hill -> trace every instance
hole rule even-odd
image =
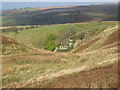
[[[87,33],[88,31],[89,35],[85,35],[84,38],[85,39],[89,38],[94,35],[95,35],[100,32],[104,30],[106,28],[110,26],[113,26],[117,24],[116,22],[105,22],[101,23],[97,22],[90,22],[92,23],[87,22],[85,23],[76,23],[66,24],[50,25],[45,25],[29,29],[23,30],[18,31],[17,33],[13,31],[10,30],[14,30],[14,27],[10,29],[7,30],[11,32],[2,33],[4,34],[2,35],[4,35],[18,41],[20,41],[20,42],[28,45],[28,44],[35,47],[36,48],[44,49],[44,45],[49,35],[49,34],[53,34],[55,37],[55,42],[58,46],[59,45],[63,42],[68,41],[68,38],[70,38],[70,35],[72,32],[73,38],[74,41],[79,40],[82,34],[83,33]]]
[[[2,49],[1,47],[2,50],[2,54],[5,55],[16,53],[19,53],[24,52],[28,50],[28,47],[27,46],[12,39],[5,36],[0,36],[0,39],[3,39],[1,40],[2,42]],[[1,46],[1,43],[0,45]]]
[[[81,22],[96,21],[117,21],[118,19],[118,5],[116,4],[100,4],[102,5],[97,5],[81,6],[68,7],[52,8],[46,8],[42,9],[42,10],[38,8],[34,9],[26,9],[3,11],[2,14],[2,21],[3,26],[7,26],[26,25],[47,25],[56,24],[73,23]]]
[[[118,63],[119,58],[118,56],[115,56],[113,60],[113,56],[116,54],[117,55],[120,53],[119,49],[118,49],[120,45],[119,40],[118,34],[120,34],[119,30],[117,30],[117,27],[113,27],[115,28],[109,28],[105,30],[95,37],[88,41],[86,41],[82,44],[78,46],[78,48],[73,50],[71,53],[73,53],[81,58],[87,59],[87,63],[85,59],[84,62],[88,64],[87,68],[91,66],[93,67],[88,70],[84,70],[80,72],[77,72],[65,75],[62,75],[58,77],[53,78],[48,81],[41,83],[40,83],[37,85],[34,84],[33,87],[50,88],[115,88],[119,87],[119,83],[118,76],[119,76],[118,65],[119,61]],[[105,55],[109,56],[108,57],[107,59]],[[98,67],[94,67],[96,65],[98,65]],[[101,66],[99,68],[99,65],[103,65]],[[108,62],[109,64],[109,65],[107,64]],[[100,63],[99,61],[100,59]],[[103,64],[102,62],[103,60]]]
[[[118,48],[119,44],[119,38],[117,34],[119,33],[118,26],[117,22],[105,22],[99,23],[94,22],[88,23],[90,22],[86,23],[76,23],[70,24],[70,26],[65,24],[61,25],[46,25],[42,27],[31,29],[21,31],[16,34],[16,38],[14,38],[15,32],[5,32],[3,35],[18,41],[20,40],[20,43],[23,43],[28,46],[31,47],[31,50],[27,52],[22,52],[18,54],[17,53],[8,55],[3,55],[3,87],[8,88],[40,88],[47,87],[49,88],[54,87],[52,88],[58,87],[60,88],[65,87],[63,88],[72,87],[80,87],[78,88],[86,87],[90,88],[91,87],[113,88],[115,88],[118,86],[117,78],[118,73],[117,75],[118,56],[119,52]],[[53,52],[44,50],[35,46],[34,43],[37,43],[37,38],[42,39],[41,40],[45,38],[41,35],[43,34],[44,36],[51,32],[52,32],[52,34],[60,37],[64,37],[63,33],[67,32],[72,27],[75,31],[76,29],[75,39],[77,40],[79,36],[82,32],[86,33],[86,35],[83,40],[81,44],[80,42],[77,47],[68,52]],[[28,44],[33,41],[33,45],[28,45]],[[42,43],[42,40],[38,42]],[[78,82],[82,80],[82,83]],[[68,80],[69,76],[71,78]],[[27,41],[23,41],[21,40],[26,40]],[[39,43],[38,46],[40,45]]]
[[[93,70],[84,71],[77,73],[67,75],[63,76],[60,76],[51,80],[48,82],[41,85],[42,86],[38,85],[37,87],[48,88],[104,88],[108,87],[110,88],[114,88],[118,87],[118,63],[114,63],[114,64],[109,65],[105,67],[93,69]]]

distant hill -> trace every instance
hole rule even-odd
[[[3,26],[8,26],[25,25],[45,25],[56,24],[73,23],[80,22],[97,21],[102,21],[100,20],[109,21],[117,21],[118,19],[118,5],[116,4],[101,4],[99,5],[92,5],[69,7],[62,7],[54,8],[56,7],[50,8],[46,8],[42,9],[38,8],[32,8],[20,9],[4,11],[3,12],[2,16],[3,20]]]
[[[62,7],[53,7],[41,8],[39,9],[41,10],[54,9],[60,8],[58,9],[67,8],[76,7],[78,6],[64,6]]]

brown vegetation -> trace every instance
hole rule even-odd
[[[73,53],[69,52],[52,52],[35,48],[34,46],[26,44],[26,46],[30,48],[29,52],[26,52],[22,53],[22,48],[16,48],[17,46],[19,43],[13,46],[8,46],[4,45],[6,52],[10,51],[10,55],[3,55],[3,83],[4,87],[11,88],[63,88],[114,88],[118,87],[118,63],[116,63],[118,58],[118,54],[119,50],[116,47],[120,46],[118,40],[116,40],[117,31],[113,31],[118,29],[113,28],[109,29],[109,28],[96,37],[93,36],[92,38],[83,42],[78,48],[73,51]],[[13,44],[18,42],[9,38],[2,36],[3,38],[3,43],[8,44]],[[106,47],[103,47],[103,42],[105,42],[104,45]],[[86,50],[87,52],[83,52],[81,51]],[[21,51],[18,55],[17,52],[19,51]],[[87,51],[87,49],[91,49],[89,50]]]
[[[61,76],[55,79],[53,80],[55,81],[50,81],[50,82],[43,85],[42,87],[44,88],[48,87],[46,88],[93,88],[91,87],[98,88],[102,87],[105,88],[117,88],[118,86],[118,63],[115,63],[107,67],[101,68],[96,69],[87,71],[83,71],[79,73],[71,74],[72,75]]]
[[[89,41],[83,45],[81,46],[77,49],[72,52],[74,53],[78,53],[86,49],[87,48],[100,39],[99,37],[93,40]]]
[[[112,34],[108,36],[108,38],[103,44],[103,45],[107,45],[112,44],[115,42],[118,42],[119,40],[118,34],[120,33],[120,30],[118,30],[112,33]]]
[[[14,40],[5,36],[0,36],[2,40],[1,39],[2,43],[3,44],[19,44]]]
[[[119,50],[120,44],[114,44],[116,45],[112,45],[104,48],[105,49],[113,48],[116,47],[117,49],[113,52],[112,53],[112,54],[116,53],[120,53],[120,48]]]

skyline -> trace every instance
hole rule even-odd
[[[81,0],[63,0],[59,1],[53,0],[43,0],[45,1],[41,0],[0,0],[3,2],[96,2],[96,0],[83,0],[85,1]],[[119,0],[97,0],[97,2],[119,2]]]

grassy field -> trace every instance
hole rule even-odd
[[[101,23],[95,22],[89,22],[91,23],[87,22],[89,23],[78,23],[68,24],[48,25],[44,25],[38,28],[29,29],[18,32],[17,34],[14,32],[3,33],[3,35],[4,35],[13,39],[22,42],[20,43],[28,44],[37,48],[41,48],[42,49],[46,40],[48,35],[51,34],[55,35],[56,39],[56,43],[58,43],[62,41],[64,41],[65,38],[62,37],[66,37],[68,34],[74,32],[72,31],[76,32],[74,36],[76,37],[80,37],[78,36],[80,33],[87,32],[93,32],[85,37],[88,38],[94,35],[98,35],[96,34],[102,31],[109,26],[113,26],[118,24],[115,22],[105,22]]]
[[[63,88],[70,87],[101,87],[105,88],[112,87],[117,87],[117,77],[115,73],[118,71],[113,71],[117,68],[116,64],[118,63],[118,55],[119,51],[118,49],[119,43],[117,35],[118,32],[119,34],[117,22],[101,22],[103,23],[94,22],[88,23],[90,22],[87,23],[78,23],[58,25],[45,25],[42,27],[31,29],[21,31],[16,34],[14,33],[16,32],[11,32],[3,33],[3,37],[4,36],[8,39],[10,39],[9,43],[11,44],[15,43],[19,43],[26,47],[27,51],[23,51],[23,52],[6,55],[3,55],[3,69],[2,67],[3,73],[3,87],[12,88],[22,88],[20,87],[29,88],[27,87],[31,88],[54,87],[52,88],[59,87],[65,87]],[[72,29],[76,31],[76,37],[78,33],[85,32],[93,32],[86,35],[86,40],[82,43],[76,48],[69,52],[55,52],[47,51],[42,49],[44,41],[45,40],[47,35],[51,33],[55,35],[57,40],[60,40],[61,36],[62,37]],[[81,77],[85,78],[91,81],[92,82],[88,82],[87,80],[82,80],[83,84],[80,84],[81,80],[80,83],[79,81]],[[97,82],[93,84],[94,80],[100,80],[100,82],[101,83]],[[114,64],[112,68],[107,66]],[[96,75],[100,75],[102,77],[97,78]],[[63,77],[63,82],[61,81],[61,77]],[[81,73],[81,71],[88,71],[86,72]],[[67,80],[68,77],[70,77],[70,80]],[[104,69],[104,67],[106,67],[109,69]],[[110,73],[111,77],[109,75],[106,73]],[[104,73],[105,72],[104,76],[102,73]],[[109,76],[109,79],[106,78]],[[78,82],[75,82],[76,79]],[[70,82],[72,82],[73,81],[72,85]],[[101,73],[97,72],[101,71]],[[83,75],[84,73],[86,77]],[[95,77],[95,79],[91,78]],[[112,71],[108,70],[111,69]],[[111,82],[114,81],[113,83]]]

